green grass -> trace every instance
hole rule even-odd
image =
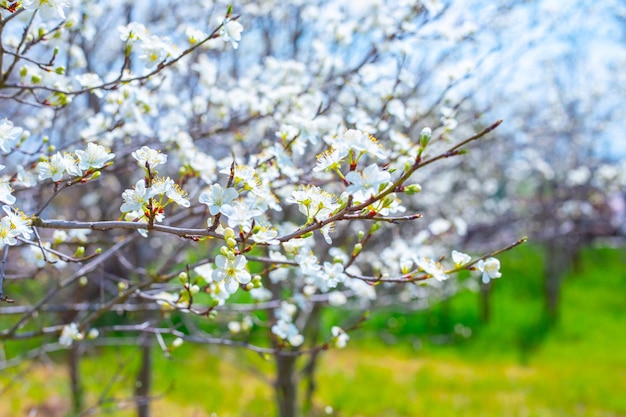
[[[626,268],[626,254],[623,250],[591,249],[584,251],[580,270],[570,272],[563,282],[559,320],[551,326],[543,313],[542,253],[537,247],[521,247],[501,257],[503,277],[493,283],[491,321],[482,324],[479,309],[479,294],[467,292],[426,312],[410,313],[391,311],[375,314],[352,337],[348,348],[325,353],[318,368],[314,408],[317,415],[353,416],[416,416],[433,417],[454,415],[473,416],[568,416],[585,417],[626,416]],[[155,349],[154,416],[172,416],[275,416],[273,394],[268,379],[273,365],[257,355],[240,350],[201,347],[186,344],[174,352],[173,359],[167,360]],[[0,416],[25,415],[29,405],[49,402],[51,398],[67,398],[69,392],[60,355],[53,357],[52,364],[31,370],[0,397]],[[139,349],[126,347],[98,351],[81,362],[91,404],[105,384],[111,383],[116,399],[132,396],[132,381],[138,365]],[[465,338],[453,330],[458,323],[472,330],[471,338]],[[132,416],[132,410],[122,411],[111,409],[107,416]],[[0,389],[17,370],[0,374]],[[257,377],[248,368],[261,369],[263,376]]]

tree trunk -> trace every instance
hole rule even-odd
[[[296,356],[283,356],[276,354],[275,356],[277,368],[277,378],[274,385],[277,400],[279,415],[281,417],[296,417],[300,415],[297,400],[297,381],[295,365],[296,363]]]
[[[84,393],[80,370],[80,350],[79,343],[74,342],[71,347],[68,358],[68,364],[70,376],[72,404],[72,415],[79,416],[82,410],[84,403]]]
[[[302,371],[302,377],[306,382],[306,390],[304,395],[303,408],[303,415],[310,415],[313,409],[313,397],[316,387],[315,374],[317,367],[320,350],[315,350],[310,356],[305,366]],[[312,348],[314,346],[318,343],[320,330],[321,312],[321,304],[315,304],[307,321],[307,324],[305,328],[306,337],[310,342]]]
[[[135,387],[135,393],[137,412],[138,417],[150,417],[150,402],[151,374],[151,345],[149,336],[142,334],[140,343],[141,353],[141,366],[136,378]]]
[[[546,246],[546,258],[544,270],[545,278],[545,302],[546,310],[550,323],[554,323],[558,317],[561,284],[564,276],[571,269],[577,247],[576,242],[570,240],[569,236],[563,236],[549,241]]]

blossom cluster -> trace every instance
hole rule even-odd
[[[95,172],[109,165],[109,161],[113,160],[115,155],[102,146],[90,142],[85,150],[77,150],[73,153],[68,153],[62,154],[58,151],[47,160],[39,162],[37,166],[39,173],[38,180],[42,180],[50,179],[55,182],[61,181],[66,173],[72,177],[87,177],[91,175]]]
[[[132,152],[132,156],[145,171],[145,179],[138,180],[132,189],[127,189],[121,194],[124,202],[119,209],[127,220],[148,223],[156,221],[161,223],[165,217],[164,208],[172,202],[181,207],[189,207],[190,203],[185,193],[178,184],[169,177],[158,177],[155,168],[167,162],[167,155],[144,145],[140,150]],[[147,236],[146,230],[139,230],[142,235]]]

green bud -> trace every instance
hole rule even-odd
[[[356,256],[357,255],[361,252],[362,248],[362,244],[361,243],[357,243],[354,247],[352,254],[352,256]]]
[[[380,223],[378,222],[376,222],[372,224],[370,228],[370,233],[372,234],[379,230],[382,227]]]
[[[412,184],[410,185],[405,187],[405,193],[409,195],[412,195],[421,192],[422,189],[420,185],[418,184]]]
[[[179,280],[184,284],[187,284],[188,282],[188,274],[185,272],[180,272],[178,276]]]
[[[183,290],[181,290],[179,294],[179,297],[178,302],[181,303],[188,303],[190,300],[190,296],[188,292]]]
[[[24,66],[20,69],[19,74],[21,78],[22,78],[26,76],[28,72],[28,68],[25,66]]]
[[[31,82],[34,84],[39,84],[37,83],[41,82],[41,77],[36,74],[31,76]]]
[[[66,94],[60,93],[56,93],[55,95],[58,101],[54,104],[58,105],[63,106],[68,104],[69,102],[68,96]]]
[[[237,243],[235,239],[233,238],[228,238],[226,241],[228,247],[232,249],[232,248],[236,247]]]
[[[311,230],[310,232],[308,232],[302,235],[301,238],[304,238],[302,239],[310,237],[314,234],[313,233]]]
[[[254,288],[254,285],[251,281],[250,283],[245,284],[243,288],[244,288],[245,291],[249,291]]]
[[[55,73],[59,74],[60,75],[66,74],[65,73],[66,70],[65,67],[61,66],[56,68],[55,69]]]
[[[84,256],[85,252],[85,247],[83,246],[78,246],[74,254],[74,257],[80,257]]]
[[[209,321],[210,320],[214,320],[216,319],[218,314],[217,311],[213,310],[208,314]]]
[[[226,228],[224,231],[224,239],[227,240],[231,238],[235,238],[235,233],[233,229],[231,228]]]
[[[79,286],[84,287],[88,284],[88,278],[85,276],[81,276],[79,279]]]
[[[424,148],[428,145],[429,141],[431,140],[432,132],[431,128],[428,127],[424,127],[420,133],[420,145],[423,149]]]
[[[231,251],[228,247],[224,246],[223,245],[220,249],[220,254],[222,254],[224,256],[228,256],[229,253],[231,253]]]
[[[101,248],[97,248],[95,252],[96,254],[100,254],[102,251],[102,249]]]
[[[117,284],[119,292],[121,293],[128,289],[128,283],[124,281],[121,281]]]
[[[360,242],[364,237],[365,233],[362,230],[358,232],[357,237]]]
[[[100,176],[101,178],[101,172],[99,171],[95,171],[89,178],[90,180],[94,180],[99,178]]]

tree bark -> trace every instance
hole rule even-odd
[[[303,415],[310,415],[313,409],[313,396],[316,389],[315,373],[317,368],[318,360],[321,351],[317,350],[311,354],[302,372],[302,377],[306,382],[306,390],[304,395],[303,408]],[[318,343],[321,323],[321,304],[315,304],[307,321],[305,332],[308,335],[307,339],[310,340],[311,346],[315,346]]]
[[[300,414],[298,405],[297,392],[298,386],[295,366],[296,362],[296,356],[284,356],[277,354],[275,355],[277,370],[277,378],[274,385],[277,400],[279,415],[281,417],[298,417]]]
[[[575,245],[569,241],[567,236],[553,239],[546,244],[546,258],[544,270],[545,280],[545,304],[548,317],[551,323],[554,323],[558,318],[560,291],[563,277],[572,266],[575,252]]]
[[[141,351],[141,366],[136,378],[135,387],[135,393],[137,413],[138,417],[150,417],[150,395],[152,374],[151,373],[151,347],[150,338],[145,335],[141,337],[140,345]]]
[[[71,347],[68,358],[68,364],[70,376],[72,403],[72,415],[79,416],[82,410],[84,405],[84,393],[80,369],[80,350],[79,343],[74,342]]]

